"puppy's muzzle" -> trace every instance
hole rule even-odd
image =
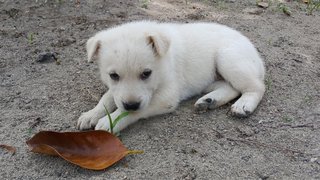
[[[126,102],[128,103],[122,102],[124,109],[128,111],[135,111],[139,109],[141,103],[139,102]]]

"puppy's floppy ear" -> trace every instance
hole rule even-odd
[[[160,34],[154,34],[150,35],[147,35],[147,41],[148,45],[150,45],[153,51],[156,56],[164,56],[168,50],[170,45],[170,43],[168,39],[164,36]]]
[[[100,42],[96,36],[91,37],[88,41],[87,40],[86,46],[88,58],[88,62],[93,62],[94,56],[96,56],[98,53],[100,49]]]

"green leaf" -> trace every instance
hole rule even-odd
[[[113,122],[111,130],[112,129],[113,129],[120,120],[127,116],[128,116],[129,112],[122,112]]]
[[[109,120],[110,127],[110,131],[113,135],[113,127],[114,127],[111,116],[110,115],[110,114],[105,105],[104,106],[105,110]]]

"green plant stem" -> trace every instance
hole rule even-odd
[[[110,126],[110,131],[112,135],[113,133],[113,124],[112,119],[109,112],[106,107],[104,104],[104,106],[105,110],[109,120]]]

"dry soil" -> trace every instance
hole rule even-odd
[[[133,0],[123,1],[101,0],[28,0],[24,1],[14,0],[0,0],[0,144],[12,145],[18,149],[15,156],[0,148],[0,179],[228,179],[320,179],[320,18],[320,12],[316,11],[311,15],[306,15],[306,5],[297,1],[283,2],[291,12],[291,16],[286,15],[276,1],[271,1],[269,7],[265,9],[257,7],[255,0],[202,1],[188,0]],[[215,22],[231,26],[249,37],[256,46],[265,61],[267,72],[266,81],[267,91],[259,107],[251,117],[244,119],[233,118],[229,113],[231,103],[215,110],[199,113],[195,112],[193,105],[197,97],[182,103],[180,107],[173,113],[139,121],[121,133],[122,142],[130,149],[144,150],[145,154],[128,156],[108,169],[101,171],[86,170],[69,163],[60,158],[36,154],[29,152],[25,141],[41,130],[76,131],[75,124],[80,114],[94,107],[106,89],[100,82],[97,65],[87,63],[84,44],[88,38],[98,31],[121,23],[144,19],[185,23],[197,21]],[[54,53],[60,64],[50,59],[45,63],[37,62],[39,56],[46,53]]]

